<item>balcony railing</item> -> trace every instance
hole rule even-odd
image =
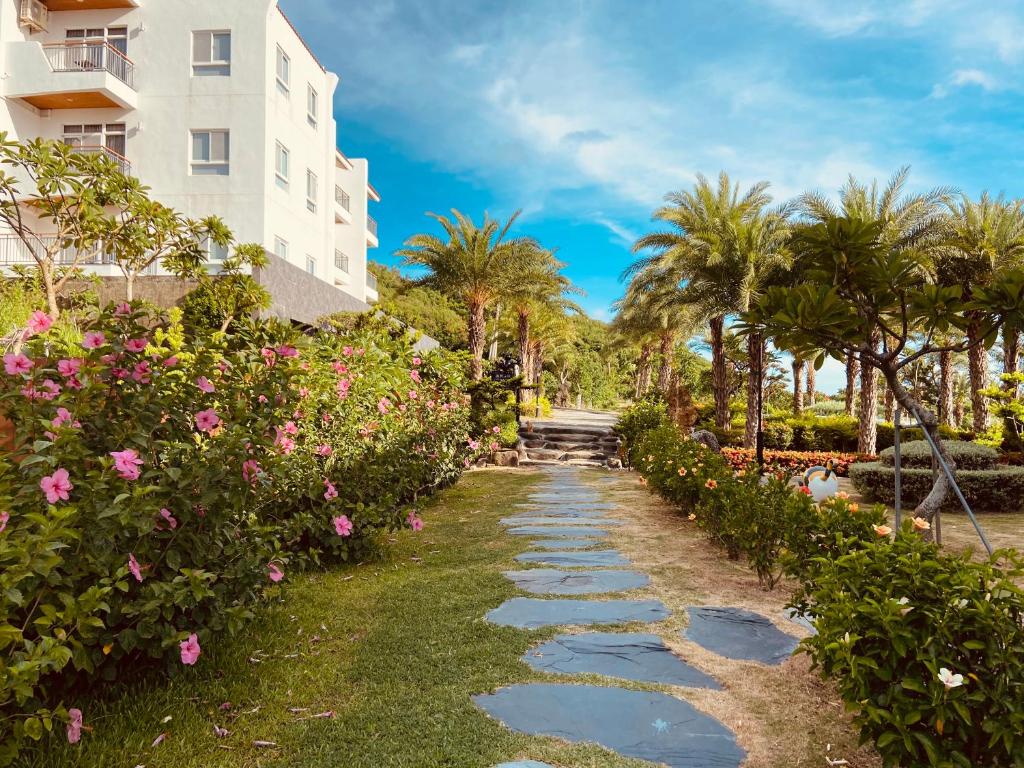
[[[127,176],[131,175],[131,164],[129,160],[115,150],[102,145],[72,145],[72,151],[78,154],[101,155],[105,156],[116,164],[121,173]]]
[[[378,232],[378,226],[376,220],[371,216],[367,214],[367,227],[368,231],[376,237]]]
[[[43,257],[59,245],[58,238],[50,236],[31,237],[32,249],[17,235],[1,235],[0,240],[0,266],[33,265],[37,263],[32,252]],[[109,264],[116,263],[109,254],[104,254],[102,248],[97,246],[83,252],[72,246],[58,248],[55,252],[55,262],[59,264],[77,264],[82,265]]]
[[[369,272],[367,272],[366,279],[366,286],[375,292],[378,290],[378,282],[376,276]]]
[[[347,211],[350,211],[350,196],[339,186],[335,186],[335,200],[341,207]]]
[[[350,263],[349,256],[339,250],[335,250],[335,264],[336,268],[348,274],[350,270]]]
[[[81,72],[104,71],[108,72],[134,89],[134,63],[115,47],[106,42],[75,42],[44,44],[43,48],[50,65],[54,72]]]

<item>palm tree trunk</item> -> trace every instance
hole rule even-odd
[[[661,332],[659,351],[661,360],[659,370],[657,383],[659,391],[666,394],[668,393],[672,370],[674,363],[674,348],[675,334],[666,330]]]
[[[955,421],[953,356],[951,351],[939,352],[939,367],[940,371],[938,413],[940,424],[953,427],[957,426]]]
[[[813,406],[816,401],[816,369],[813,361],[809,361],[806,367],[806,401],[808,406]]]
[[[747,383],[746,422],[744,436],[744,447],[750,449],[755,447],[757,435],[759,428],[759,395],[763,377],[763,338],[758,332],[748,335],[748,358],[750,362],[748,372]]]
[[[887,385],[884,394],[884,420],[889,423],[893,423],[895,419],[896,404],[894,392]]]
[[[469,348],[472,355],[471,364],[471,377],[475,382],[483,379],[483,357],[485,342],[486,323],[485,318],[485,306],[483,302],[477,301],[470,304],[467,325]]]
[[[846,378],[845,401],[845,412],[848,417],[854,417],[856,410],[856,383],[859,371],[859,360],[856,355],[852,353],[847,353],[846,360]]]
[[[727,372],[724,345],[724,316],[719,316],[711,319],[709,323],[711,335],[712,371],[712,385],[715,407],[715,422],[718,429],[727,430],[731,429],[731,416],[729,408],[728,376]]]
[[[793,389],[793,401],[792,408],[794,416],[800,416],[803,412],[804,401],[803,392],[803,377],[804,361],[794,356],[792,363]]]
[[[649,344],[644,344],[641,348],[641,350],[637,366],[635,388],[635,399],[639,399],[645,395],[650,384],[651,368],[651,358],[653,354],[653,346]]]
[[[1003,374],[1012,374],[1018,372],[1018,363],[1020,355],[1020,332],[1004,326],[1003,331],[1003,347],[1004,355]],[[1006,388],[1013,391],[1015,398],[1018,389],[1017,385],[1012,383],[1006,383]]]
[[[860,409],[858,431],[858,452],[865,454],[875,454],[877,447],[877,414],[876,416],[878,387],[877,370],[866,360],[861,360],[861,376]],[[880,340],[880,334],[876,330],[872,335],[871,340],[872,348],[876,347]]]
[[[488,352],[488,359],[494,361],[497,359],[498,351],[499,324],[502,312],[502,306],[499,302],[496,306],[493,321],[493,330],[491,335],[490,344]]]
[[[967,336],[970,345],[968,351],[968,363],[971,401],[973,414],[972,419],[972,427],[975,433],[979,434],[985,431],[988,425],[988,409],[986,397],[979,392],[987,386],[988,370],[988,354],[982,341],[979,323],[976,319],[970,322],[967,329]]]
[[[521,373],[523,382],[528,383],[532,382],[532,373],[530,365],[530,336],[529,313],[520,309],[517,314],[518,353],[520,361]],[[532,390],[524,390],[521,395],[521,399],[525,401],[530,399],[529,394]]]

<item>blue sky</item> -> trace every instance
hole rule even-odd
[[[850,172],[863,179],[888,177],[899,165],[911,164],[914,188],[952,184],[973,195],[984,189],[1024,195],[1024,100],[1024,3],[915,0],[840,2],[836,0],[788,0],[693,2],[650,0],[490,0],[382,0],[344,4],[329,0],[281,0],[281,5],[327,67],[342,78],[335,99],[339,146],[349,155],[369,157],[372,181],[384,198],[372,213],[380,222],[380,248],[372,257],[385,262],[408,235],[430,226],[423,212],[457,208],[478,218],[485,210],[500,217],[522,208],[520,230],[559,250],[570,277],[588,292],[582,303],[592,315],[606,319],[622,288],[617,277],[629,263],[631,241],[651,227],[650,214],[668,190],[688,187],[698,171],[711,176],[723,168],[743,184],[767,179],[779,201],[811,188],[833,193]],[[839,387],[838,369],[830,365],[818,381],[827,392]]]

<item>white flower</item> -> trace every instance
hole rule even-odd
[[[938,679],[943,683],[947,690],[962,686],[964,681],[963,675],[959,674],[953,674],[949,669],[942,667],[938,673]]]

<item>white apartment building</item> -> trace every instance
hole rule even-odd
[[[151,188],[152,197],[192,217],[221,215],[239,242],[260,242],[273,257],[263,280],[275,298],[274,313],[304,320],[339,309],[359,309],[377,298],[375,283],[367,271],[367,249],[378,246],[376,226],[368,207],[381,199],[369,182],[367,160],[347,158],[337,147],[333,100],[339,77],[322,66],[273,0],[0,0],[0,129],[13,139],[45,138],[64,141],[84,152],[103,152]],[[119,274],[114,266],[99,264],[89,267],[102,274]]]

